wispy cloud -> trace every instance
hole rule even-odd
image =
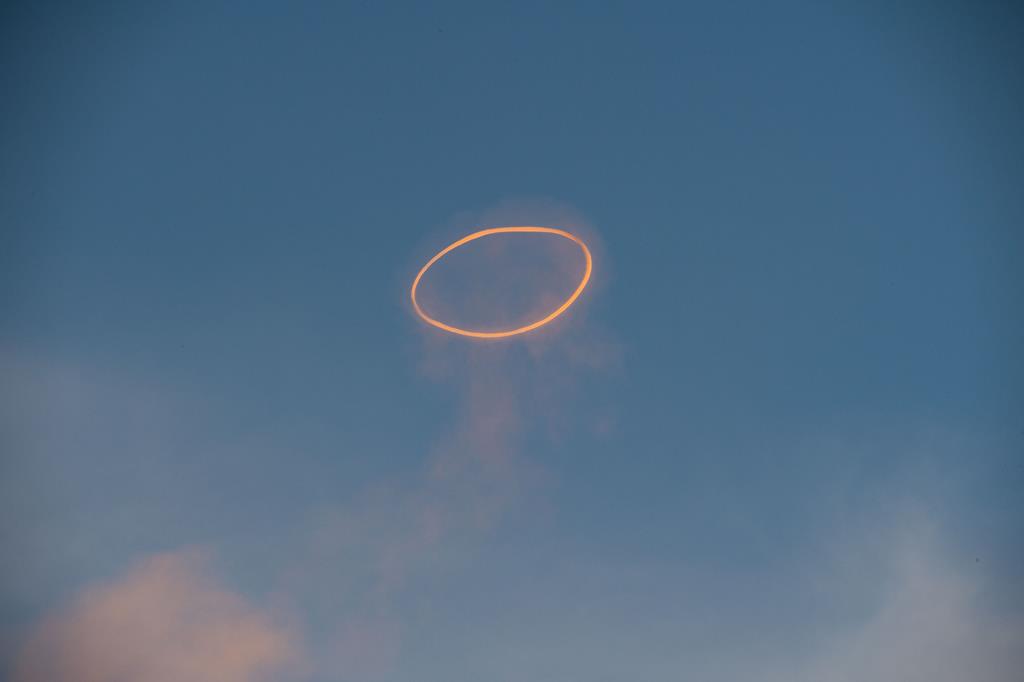
[[[428,450],[418,470],[371,487],[355,500],[318,510],[305,549],[299,552],[280,592],[298,609],[312,618],[316,630],[329,633],[313,644],[318,656],[317,669],[342,679],[359,669],[361,679],[383,678],[397,661],[402,643],[403,599],[435,571],[466,554],[532,499],[548,477],[542,462],[528,448],[536,439],[564,436],[565,407],[573,389],[574,375],[594,369],[590,364],[569,362],[553,340],[540,349],[520,345],[480,344],[455,338],[451,344],[426,342],[424,350],[440,384],[457,395],[454,419]]]
[[[386,674],[398,655],[402,636],[400,598],[424,575],[493,531],[545,476],[544,467],[524,446],[532,435],[562,435],[574,387],[581,375],[607,367],[613,360],[613,345],[589,340],[583,323],[559,328],[558,333],[538,334],[511,341],[485,342],[435,334],[433,329],[425,329],[418,366],[442,389],[456,394],[454,419],[427,449],[420,470],[373,487],[357,500],[319,510],[307,548],[291,568],[282,593],[305,605],[299,607],[330,634],[314,647],[321,653],[318,668],[330,675],[344,676],[359,668],[363,678]],[[519,202],[467,219],[477,226],[502,223],[552,224],[553,203],[525,206]],[[592,232],[578,216],[573,215],[570,228]],[[303,587],[334,582],[329,594]],[[555,207],[563,219],[571,214],[563,207]]]

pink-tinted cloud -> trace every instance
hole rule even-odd
[[[30,637],[19,660],[14,678],[16,682],[253,682],[281,679],[277,675],[298,664],[298,643],[293,633],[239,595],[226,590],[202,570],[201,560],[194,552],[160,554],[138,563],[117,581],[87,589],[69,608],[45,620]]]

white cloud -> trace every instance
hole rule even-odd
[[[955,562],[941,544],[935,531],[927,522],[915,521],[894,532],[886,547],[888,572],[881,579],[868,617],[828,638],[819,651],[797,666],[797,679],[818,682],[875,682],[889,680],[904,682],[1014,682],[1024,670],[1024,618],[1007,616],[985,601],[985,579],[982,567],[973,572],[966,566],[974,562]],[[779,675],[780,680],[794,677]]]

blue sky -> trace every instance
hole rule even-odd
[[[93,623],[95,614],[68,606],[93,585],[165,592],[167,576],[205,576],[280,627],[302,662],[287,673],[305,680],[587,680],[956,679],[969,661],[976,680],[1009,680],[1024,632],[1021,553],[1024,414],[1021,155],[1020,16],[1009,4],[927,3],[545,3],[301,4],[209,2],[162,6],[100,4],[12,6],[3,20],[0,285],[3,446],[2,656],[14,667],[38,622]],[[530,339],[483,345],[433,334],[412,315],[405,292],[421,262],[456,237],[489,224],[543,224],[578,230],[594,243],[596,281],[564,321]],[[258,659],[237,680],[264,679]]]

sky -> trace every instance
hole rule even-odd
[[[250,3],[8,3],[0,15],[0,501],[0,670],[15,682],[288,682],[941,681],[1011,682],[1024,664],[1024,361],[1024,201],[1021,13],[1009,2],[612,2]],[[418,321],[407,298],[412,277],[437,250],[471,231],[501,225],[555,226],[583,237],[594,254],[594,277],[577,303],[550,326],[516,339],[484,342],[447,335]],[[493,329],[527,319],[572,290],[582,265],[570,241],[506,234],[477,241],[438,264],[422,295],[446,319]]]

